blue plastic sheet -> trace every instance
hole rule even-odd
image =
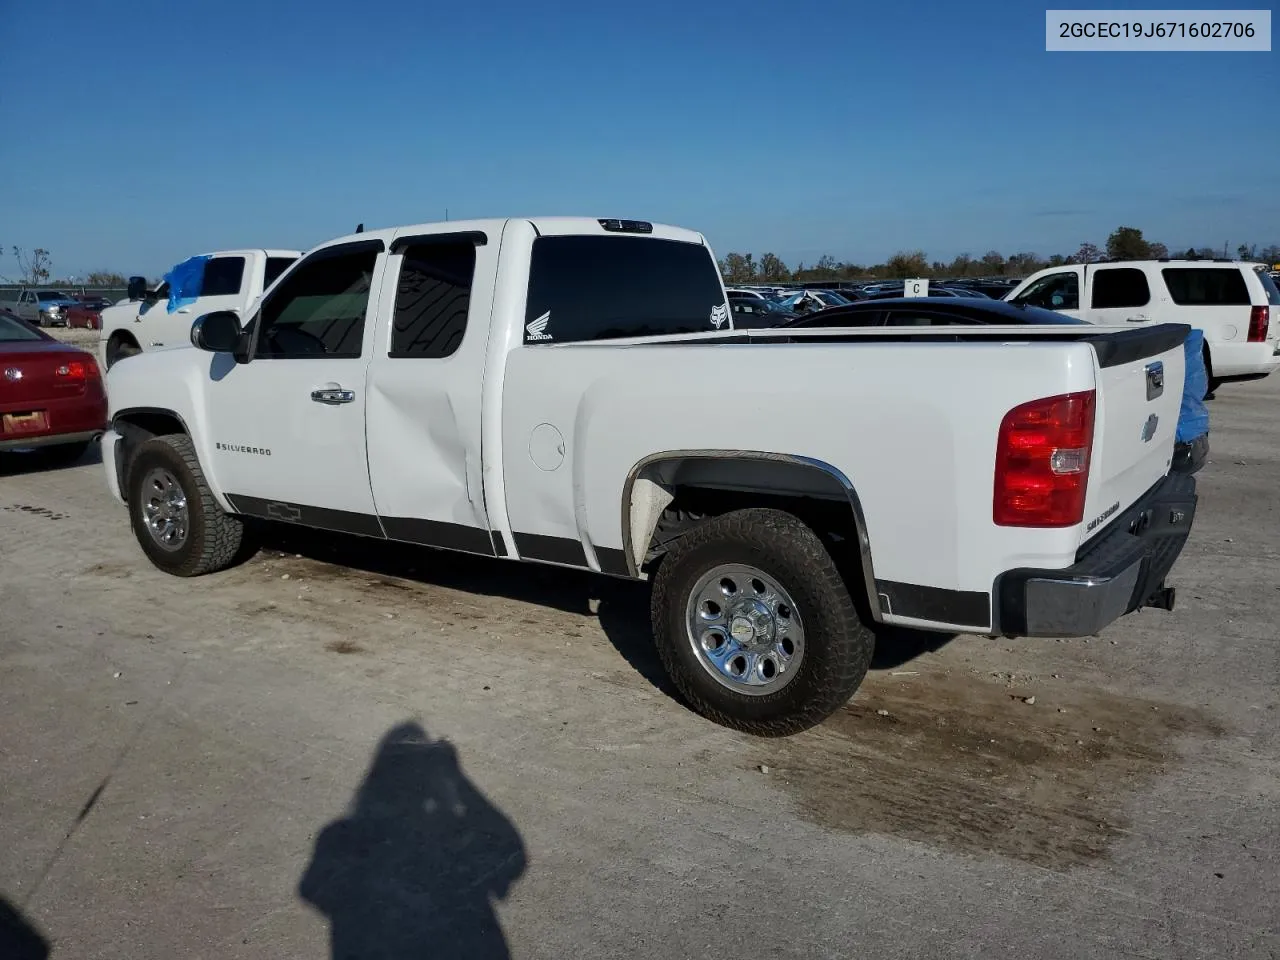
[[[194,303],[201,293],[205,264],[210,258],[206,256],[195,256],[178,264],[163,278],[169,286],[169,297],[166,311],[171,314],[183,307]]]
[[[1193,328],[1184,343],[1186,374],[1181,409],[1176,431],[1176,442],[1187,443],[1209,432],[1209,414],[1204,399],[1208,389],[1208,377],[1203,357],[1203,331]]]

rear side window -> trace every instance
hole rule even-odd
[[[423,243],[405,248],[397,288],[390,357],[445,358],[456,352],[465,334],[476,259],[476,248],[473,240]]]
[[[707,248],[699,244],[640,237],[567,236],[538,238],[533,245],[526,317],[525,343],[589,341],[603,339],[702,332],[725,328],[729,318],[718,270]]]
[[[1245,280],[1239,268],[1198,268],[1166,268],[1162,270],[1162,275],[1174,303],[1179,305],[1214,306],[1246,306],[1251,303]]]
[[[1280,288],[1273,277],[1266,270],[1258,270],[1257,274],[1266,294],[1269,305],[1280,306]]]
[[[204,297],[236,295],[240,292],[246,260],[242,257],[215,257],[205,262],[200,296]]]
[[[1012,301],[1054,310],[1069,309],[1079,309],[1079,281],[1076,271],[1065,271],[1047,275],[1032,283],[1028,288]]]
[[[288,257],[268,257],[265,264],[263,288],[264,290],[269,287],[292,263],[296,262],[296,258]]]
[[[381,243],[373,242],[328,250],[307,259],[285,278],[265,302],[260,312],[259,341],[255,357],[283,359],[357,357],[361,355],[365,320],[374,269]]]
[[[1140,307],[1150,302],[1150,292],[1146,276],[1142,270],[1133,268],[1098,269],[1094,274],[1091,305],[1092,309]]]

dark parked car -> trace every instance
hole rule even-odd
[[[733,324],[735,329],[755,329],[776,327],[797,319],[800,315],[787,309],[776,301],[741,299],[731,299],[730,303],[733,313]]]

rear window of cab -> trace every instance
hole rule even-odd
[[[717,266],[708,248],[698,243],[635,236],[557,236],[536,238],[533,245],[524,332],[525,344],[576,342],[712,331],[729,327],[729,313]]]

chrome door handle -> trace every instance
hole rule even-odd
[[[353,402],[355,398],[355,392],[341,387],[335,384],[330,384],[311,392],[312,401],[329,405],[345,404]]]
[[[1145,315],[1137,315],[1126,318],[1127,322],[1135,323],[1138,322],[1145,322],[1149,320],[1149,317]]]

